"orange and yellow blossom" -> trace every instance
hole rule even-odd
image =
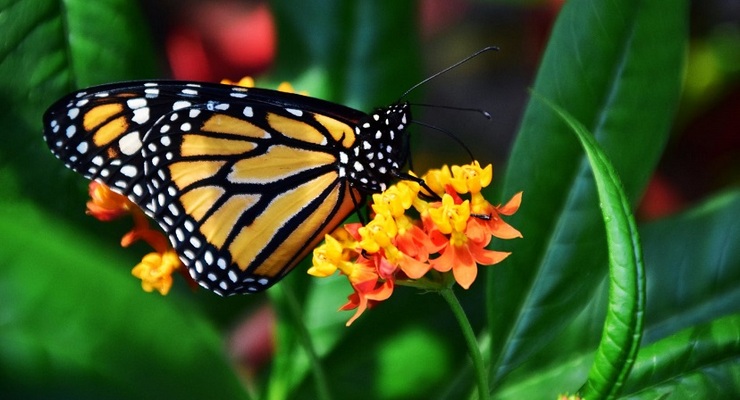
[[[444,274],[451,273],[458,284],[467,290],[477,277],[477,265],[493,265],[505,259],[510,253],[486,249],[492,238],[509,239],[522,236],[519,232],[501,219],[501,215],[510,216],[516,212],[521,202],[521,193],[517,193],[505,206],[492,206],[480,192],[492,182],[492,166],[482,167],[475,161],[469,165],[446,167],[430,171],[422,178],[423,184],[410,180],[397,183],[382,193],[373,195],[373,219],[364,226],[358,223],[349,224],[326,236],[326,243],[314,250],[314,265],[308,273],[320,277],[332,275],[337,270],[348,278],[354,290],[341,310],[356,310],[348,325],[358,318],[365,310],[388,298],[397,284],[423,286],[422,279],[432,283],[429,288],[434,289],[434,282],[429,281],[429,270]]]
[[[162,232],[151,228],[147,218],[141,209],[124,196],[112,191],[108,186],[96,181],[92,181],[89,186],[89,192],[91,199],[87,204],[87,213],[100,221],[109,221],[130,214],[134,221],[134,227],[122,237],[121,244],[124,248],[141,239],[150,245],[155,251],[144,256],[141,262],[132,269],[132,275],[142,280],[142,289],[148,292],[156,290],[164,296],[168,293],[172,285],[172,273],[179,270],[193,286],[192,280],[186,272],[176,252],[169,246],[169,242]]]

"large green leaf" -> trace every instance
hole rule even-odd
[[[148,399],[171,398],[247,398],[246,394],[225,356],[220,336],[193,307],[191,303],[175,296],[165,297],[143,292],[130,274],[130,260],[120,258],[120,253],[101,245],[99,240],[72,228],[61,219],[28,204],[6,203],[0,210],[0,373],[2,398],[127,398]]]
[[[582,397],[595,399],[612,398],[618,394],[634,362],[642,333],[645,303],[645,274],[639,237],[636,224],[630,206],[615,170],[591,134],[586,128],[562,109],[548,102],[570,127],[577,136],[587,155],[597,188],[599,200],[607,236],[609,252],[609,303],[602,338],[586,383],[581,392]]]
[[[271,1],[278,25],[279,47],[276,75],[283,79],[299,80],[301,90],[308,90],[311,96],[323,98],[368,111],[368,107],[384,106],[396,100],[408,88],[418,81],[420,68],[415,7],[413,2],[386,0],[379,1],[367,0],[348,2],[340,0],[323,0],[309,4],[287,1]]]
[[[646,224],[641,230],[649,273],[645,340],[649,343],[693,325],[704,323],[727,314],[740,312],[740,234],[740,190],[735,190],[717,195],[694,209],[670,218]]]
[[[740,314],[734,314],[703,324],[685,329],[641,349],[633,373],[630,377],[631,391],[623,398],[630,399],[704,399],[737,398],[740,394],[740,323]]]
[[[58,98],[76,88],[112,81],[148,77],[152,77],[156,60],[147,36],[146,27],[137,7],[124,0],[104,0],[92,2],[81,0],[62,1],[3,0],[0,6],[0,84],[0,129],[3,133],[4,144],[0,147],[0,172],[18,181],[22,194],[41,200],[46,207],[62,212],[82,204],[84,192],[83,180],[64,168],[53,158],[43,142],[41,118],[43,111]]]
[[[732,371],[737,362],[736,348],[732,347],[732,324],[737,322],[736,317],[722,318],[740,312],[740,247],[732,245],[740,241],[740,193],[737,189],[716,196],[690,210],[663,220],[643,224],[640,229],[647,275],[647,301],[644,343],[624,390],[628,397],[642,395],[646,398],[656,398],[654,390],[674,391],[679,399],[685,385],[695,385],[697,390],[727,389],[721,394],[728,397],[740,395]],[[496,397],[502,399],[551,397],[554,388],[572,393],[581,383],[592,362],[606,308],[606,291],[601,284],[594,299],[579,317],[549,346],[541,350],[527,363],[508,378]],[[696,358],[691,352],[692,344],[700,344]],[[694,398],[715,398],[720,396],[694,396]],[[713,336],[711,332],[722,333]]]
[[[594,186],[581,149],[558,117],[536,102],[529,103],[507,170],[504,193],[508,195],[524,190],[523,206],[510,222],[522,231],[524,239],[512,243],[513,255],[502,265],[489,270],[489,317],[492,335],[492,373],[494,384],[544,346],[581,312],[606,274],[606,244]],[[563,108],[592,132],[622,178],[628,198],[633,204],[639,197],[663,148],[679,95],[684,48],[687,35],[687,5],[685,1],[665,3],[637,1],[608,2],[589,0],[572,0],[565,5],[556,23],[539,71],[534,90]]]

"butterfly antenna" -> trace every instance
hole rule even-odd
[[[445,129],[418,121],[415,120],[411,120],[411,124],[412,123],[443,133],[451,138],[463,148],[470,158],[472,160],[476,160],[471,150],[467,147],[463,141],[451,132]]]
[[[414,106],[424,107],[431,108],[436,108],[452,110],[472,112],[475,112],[483,115],[486,119],[491,120],[492,118],[489,112],[482,109],[472,108],[460,107],[441,105],[430,104],[418,103],[409,103],[409,105]]]
[[[490,46],[482,49],[470,55],[450,66],[426,78],[413,86],[405,92],[402,95],[399,100],[403,99],[412,91],[418,87],[435,78],[461,65],[478,56],[483,53],[490,51],[497,51],[500,49],[495,46]]]

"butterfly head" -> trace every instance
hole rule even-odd
[[[347,163],[347,174],[351,183],[355,186],[367,192],[373,193],[385,190],[390,182],[396,175],[407,161],[409,152],[408,145],[408,138],[406,131],[411,118],[409,106],[405,101],[382,108],[377,109],[359,121],[356,127],[357,141],[349,153]]]

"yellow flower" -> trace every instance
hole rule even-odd
[[[449,166],[445,165],[441,168],[428,171],[423,177],[424,180],[429,188],[435,193],[440,196],[446,192],[446,188],[450,183],[452,179],[452,175]]]
[[[246,76],[242,78],[237,82],[236,82],[226,79],[222,79],[220,83],[222,84],[229,85],[241,86],[242,87],[251,88],[255,87],[255,82],[253,78],[248,76]]]
[[[347,261],[348,258],[344,256],[344,248],[339,240],[330,235],[325,235],[325,243],[313,250],[313,256],[312,267],[308,269],[308,274],[318,277],[324,277],[332,275],[338,269],[343,262]]]
[[[488,187],[492,180],[492,165],[488,164],[485,168],[481,168],[477,160],[470,164],[462,166],[451,166],[452,178],[450,183],[458,194],[463,194],[468,193],[475,194],[480,192],[482,188]]]
[[[387,247],[391,245],[391,239],[397,235],[397,225],[393,219],[382,214],[377,214],[373,220],[371,221],[364,227],[359,228],[359,233],[361,237],[360,246],[365,251],[372,253],[378,252],[382,248]]]
[[[456,204],[452,196],[445,193],[442,197],[442,202],[441,207],[428,209],[430,219],[437,227],[440,232],[444,234],[449,234],[453,232],[461,232],[465,230],[467,222],[470,217],[470,204],[467,199],[460,204]]]
[[[147,292],[151,292],[156,289],[160,294],[165,295],[168,293],[172,285],[172,273],[178,269],[181,265],[178,255],[173,249],[170,249],[163,253],[153,252],[144,256],[141,262],[134,267],[131,272],[134,276],[142,280],[141,284],[143,289]]]
[[[518,210],[521,200],[521,193],[516,194],[506,205],[494,207],[482,195],[481,190],[490,184],[492,179],[492,166],[481,167],[477,162],[464,166],[443,167],[424,174],[423,181],[440,198],[434,202],[418,182],[403,181],[389,187],[386,191],[372,196],[374,217],[365,227],[358,223],[349,224],[326,238],[326,243],[314,252],[314,265],[308,272],[316,276],[327,276],[339,269],[348,279],[354,290],[341,310],[357,310],[347,326],[373,305],[390,297],[396,284],[405,284],[434,290],[449,281],[443,277],[452,273],[455,282],[465,289],[469,288],[477,277],[478,265],[493,265],[505,259],[510,253],[486,249],[492,238],[507,239],[522,236],[519,232],[501,219],[501,215],[510,216]],[[436,274],[428,274],[432,268]]]

